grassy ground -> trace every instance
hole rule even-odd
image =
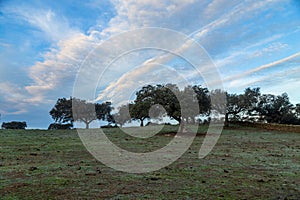
[[[179,160],[167,167],[155,172],[144,174],[131,174],[115,171],[100,163],[89,154],[82,144],[75,130],[64,131],[18,130],[0,130],[0,199],[133,199],[300,199],[300,133],[269,131],[243,127],[236,127],[224,130],[214,150],[204,159],[197,159],[198,152],[204,137],[200,135],[196,137],[192,146]],[[127,149],[140,152],[149,151],[164,146],[173,138],[166,132],[177,132],[177,127],[167,126],[160,134],[148,139],[141,139],[133,140],[130,136],[120,133],[118,129],[107,129],[106,132],[110,139]],[[205,132],[205,128],[199,132]]]

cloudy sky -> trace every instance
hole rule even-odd
[[[142,28],[157,27],[163,30],[172,30],[190,37],[202,47],[216,67],[225,89],[230,92],[239,93],[247,87],[260,87],[263,93],[280,94],[287,91],[292,103],[300,103],[300,2],[296,0],[263,0],[259,1],[223,0],[143,0],[139,1],[129,0],[97,0],[76,1],[66,0],[55,1],[21,0],[1,0],[0,6],[0,104],[1,122],[6,121],[18,120],[27,121],[29,128],[46,128],[52,120],[48,113],[58,98],[73,96],[75,79],[83,73],[82,67],[90,66],[103,76],[98,81],[94,96],[97,100],[111,100],[124,98],[128,100],[137,89],[145,84],[149,84],[172,82],[179,83],[182,78],[192,84],[199,84],[206,85],[200,75],[196,76],[192,67],[182,57],[168,54],[165,50],[157,48],[144,48],[121,55],[110,64],[103,61],[123,45],[127,47],[135,41],[151,41],[158,44],[166,42],[174,45],[178,39],[158,34],[155,40],[151,34],[142,34],[141,38],[135,39],[133,34],[127,35],[128,41],[124,37],[124,33]],[[182,52],[187,51],[188,42],[182,42],[182,47],[177,48]],[[212,70],[209,65],[203,67],[208,73]],[[200,60],[204,55],[196,55]],[[111,44],[105,42],[114,40]],[[112,39],[121,35],[117,40]],[[85,77],[89,77],[88,72]]]

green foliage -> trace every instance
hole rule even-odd
[[[296,104],[295,111],[297,116],[299,117],[300,115],[300,104]]]
[[[87,101],[74,98],[72,99],[73,113],[73,117],[74,121],[77,121],[85,123],[87,129],[89,128],[89,124],[93,121],[97,119],[96,110],[96,105],[93,103],[87,102]]]
[[[140,120],[142,127],[144,119],[150,119],[149,112],[150,108],[158,104],[162,106],[165,110],[168,116],[180,122],[180,108],[179,103],[175,95],[180,91],[176,85],[168,84],[166,86],[160,85],[153,86],[151,85],[145,86],[140,90],[136,94],[136,99],[133,104],[130,104],[130,115],[133,120]],[[156,118],[163,114],[158,112]]]
[[[228,125],[229,121],[265,121],[271,123],[279,123],[300,124],[299,115],[300,117],[300,104],[297,104],[295,108],[290,102],[287,94],[283,94],[280,96],[265,94],[261,95],[260,88],[246,88],[242,94],[231,94],[225,91],[218,89],[210,91],[206,88],[196,85],[192,86],[188,86],[181,90],[174,84],[167,84],[165,85],[147,85],[137,92],[135,101],[127,106],[130,112],[124,113],[124,106],[115,117],[121,122],[125,123],[132,119],[135,120],[140,120],[142,126],[145,119],[158,118],[165,115],[179,122],[194,123],[197,116],[208,116],[213,111],[225,116],[225,125]],[[149,110],[153,112],[149,117]],[[164,109],[159,109],[159,104]]]
[[[181,121],[181,117],[180,102],[180,91],[178,87],[174,84],[166,84],[165,86],[163,85],[158,85],[157,84],[156,89],[153,94],[153,98],[154,104],[158,104],[162,106],[163,106],[166,111],[166,114],[172,119],[174,119],[180,123]]]
[[[111,114],[113,107],[112,107],[110,102],[105,102],[101,104],[88,102],[84,100],[79,99],[70,97],[70,99],[62,98],[58,99],[54,107],[54,108],[51,109],[50,114],[55,121],[56,122],[60,123],[64,123],[68,122],[72,123],[75,121],[77,121],[85,123],[87,129],[88,127],[89,129],[89,124],[93,121],[98,119],[101,120],[106,120],[109,122],[113,122],[113,118]]]
[[[133,104],[130,104],[130,115],[133,120],[140,120],[142,126],[144,120],[150,118],[149,113],[150,107],[153,111],[151,117],[158,118],[164,115],[168,116],[172,119],[174,119],[180,123],[183,120],[187,122],[195,122],[195,117],[201,114],[205,115],[209,114],[210,109],[210,105],[208,89],[200,86],[189,86],[185,87],[182,91],[174,84],[167,84],[165,85],[151,85],[145,86],[140,90],[136,94],[136,98]],[[159,104],[163,109],[159,108]]]
[[[49,113],[55,122],[63,123],[70,122],[72,123],[74,121],[72,113],[72,99],[70,96],[70,99],[63,98],[59,98],[54,106]]]
[[[228,94],[227,92],[227,115],[232,115],[232,119],[233,118],[237,120],[242,118],[243,116],[243,120],[247,120],[250,115],[254,112],[257,107],[257,105],[260,95],[260,88],[256,88],[250,89],[252,88],[246,88],[243,94],[238,94],[240,95],[234,94]]]
[[[11,122],[3,122],[1,127],[4,129],[25,129],[27,127],[27,123],[25,122],[21,122],[13,121]]]
[[[265,120],[269,123],[290,124],[295,124],[299,123],[299,119],[298,119],[293,111],[294,109],[293,104],[290,103],[288,95],[286,93],[282,93],[284,94],[277,96],[270,94],[266,94],[262,95],[260,99],[258,104],[257,111],[259,112],[261,120]]]
[[[197,101],[198,99],[199,110],[200,114],[204,115],[208,115],[210,113],[211,107],[211,103],[209,94],[209,90],[206,88],[204,88],[200,85],[196,85],[192,87],[196,95]]]
[[[114,123],[122,125],[132,120],[136,120],[140,121],[140,126],[143,126],[146,119],[159,119],[163,116],[167,116],[179,122],[190,123],[194,123],[197,116],[207,116],[213,111],[225,116],[225,125],[228,125],[229,121],[265,121],[269,123],[294,124],[300,124],[300,104],[293,106],[289,101],[288,95],[285,93],[279,96],[268,94],[260,94],[260,88],[246,88],[242,94],[232,94],[218,89],[210,92],[207,88],[202,87],[199,85],[187,86],[181,91],[176,84],[167,84],[165,85],[148,85],[141,88],[136,94],[136,98],[133,103],[120,106],[117,114],[111,115],[113,108],[111,102],[105,102],[101,104],[88,102],[84,100],[73,98],[68,99],[64,98],[59,99],[50,113],[55,122],[64,123],[78,121],[85,123],[87,129],[92,121],[97,120],[107,120],[109,124]],[[72,105],[74,109],[72,113]]]
[[[140,122],[140,126],[142,126],[145,124],[143,123],[145,119],[149,119],[149,110],[151,106],[149,99],[144,101],[137,102],[134,104],[129,104],[129,111],[130,115],[133,120],[139,120]]]
[[[213,90],[210,95],[216,97],[214,98],[216,102],[211,105],[211,108],[216,111],[221,113],[224,112],[225,118],[225,125],[228,126],[229,120],[230,119],[236,121],[245,120],[249,120],[249,118],[253,113],[256,110],[259,97],[260,97],[260,88],[246,88],[243,94],[230,94],[227,92],[220,90]],[[222,98],[224,102],[224,98],[226,98],[226,105],[223,105],[222,100]]]
[[[216,89],[211,91],[210,91],[209,95],[210,99],[210,109],[216,111],[218,113],[225,115],[227,107],[226,102],[227,104],[226,98],[227,100],[227,92],[220,89]]]
[[[129,111],[129,104],[125,104],[127,105],[123,105],[118,108],[119,112],[115,114],[114,113],[113,118],[116,124],[119,124],[121,126],[125,124],[126,122],[130,122],[131,120],[130,114]]]
[[[114,123],[114,120],[111,114],[111,113],[113,109],[111,102],[104,102],[100,104],[98,103],[95,104],[95,108],[97,119],[105,121],[105,120],[109,122],[110,123]]]
[[[74,126],[73,125],[72,123],[65,124],[55,123],[51,123],[48,128],[48,130],[53,130],[66,129],[70,129]]]

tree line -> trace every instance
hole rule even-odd
[[[187,86],[181,90],[176,84],[167,84],[165,85],[148,85],[141,88],[136,94],[136,98],[130,103],[122,105],[118,108],[118,112],[112,114],[113,108],[111,102],[93,103],[70,97],[70,99],[62,98],[57,101],[50,114],[56,123],[49,126],[59,126],[59,124],[68,123],[72,125],[74,121],[83,122],[89,129],[89,124],[95,120],[101,120],[106,121],[110,124],[116,124],[121,126],[128,122],[134,121],[138,121],[141,127],[145,125],[145,120],[158,119],[165,117],[176,120],[179,124],[206,122],[212,120],[212,116],[219,116],[219,120],[224,120],[227,127],[230,121],[243,121],[300,125],[300,104],[293,105],[290,101],[288,95],[284,93],[280,95],[266,94],[262,94],[259,88],[246,88],[242,94],[232,94],[218,89],[210,91],[201,85]],[[214,102],[210,101],[214,96]],[[220,103],[217,103],[218,99],[220,99]],[[64,126],[68,128],[73,126]]]
[[[138,121],[141,127],[145,125],[145,120],[156,119],[161,119],[166,116],[180,124],[186,124],[205,123],[217,119],[225,122],[225,126],[228,126],[230,122],[256,122],[271,123],[300,125],[300,104],[293,105],[289,99],[288,94],[284,93],[280,95],[266,94],[262,94],[259,88],[246,88],[242,94],[231,94],[225,91],[218,89],[210,91],[205,87],[200,86],[202,85],[187,86],[181,89],[175,84],[167,84],[163,85],[160,84],[156,85],[146,85],[136,92],[136,97],[132,102],[120,106],[114,114],[112,113],[114,109],[111,102],[96,103],[72,97],[68,98],[59,98],[49,113],[55,122],[49,125],[48,129],[68,129],[72,128],[75,121],[84,123],[87,129],[94,120],[108,121],[107,128],[114,124],[117,126],[121,126],[132,121]],[[17,122],[3,122],[2,129],[25,129],[27,126],[26,122]]]

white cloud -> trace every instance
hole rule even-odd
[[[44,102],[51,94],[62,95],[70,95],[74,80],[82,62],[90,52],[92,50],[105,39],[122,32],[128,30],[145,27],[160,27],[174,29],[189,34],[198,41],[208,50],[215,50],[217,55],[224,52],[238,47],[243,49],[246,45],[249,51],[239,52],[222,60],[223,64],[233,62],[240,56],[248,55],[256,51],[251,49],[260,45],[258,39],[264,44],[269,41],[265,41],[260,36],[261,33],[257,33],[256,38],[247,37],[252,34],[246,29],[255,27],[255,24],[247,24],[240,27],[240,23],[244,20],[248,20],[258,15],[269,7],[281,1],[277,0],[273,1],[232,1],[218,0],[210,1],[182,0],[184,1],[170,0],[163,1],[155,0],[136,1],[134,0],[122,1],[112,0],[116,10],[116,16],[112,18],[107,26],[104,30],[98,28],[97,24],[91,28],[89,33],[85,34],[75,27],[70,27],[67,19],[57,14],[54,10],[48,9],[43,9],[39,10],[31,8],[23,9],[19,8],[12,11],[22,17],[22,19],[44,33],[46,37],[53,42],[52,49],[43,56],[44,60],[40,62],[36,62],[29,70],[29,75],[33,82],[26,86],[24,91],[29,93],[24,98],[29,102]],[[115,73],[115,77],[107,77],[108,88],[103,92],[101,97],[109,97],[110,92],[116,93],[122,89],[128,84],[130,89],[136,81],[141,80],[142,75],[156,69],[160,74],[155,76],[149,74],[148,78],[158,82],[160,78],[165,78],[170,81],[172,76],[168,77],[161,74],[166,74],[165,70],[160,70],[157,65],[149,64],[149,62],[154,63],[165,64],[174,58],[174,55],[158,54],[150,60],[146,57],[139,62],[144,64],[138,69],[132,70],[133,66],[124,65],[122,70],[123,74]],[[270,68],[277,63],[272,63],[265,66],[248,71],[238,76],[234,76],[226,79],[228,81],[235,79],[239,79],[264,69]],[[275,43],[263,49],[262,53],[269,53],[286,47],[285,43]],[[186,43],[177,51],[182,52],[189,48],[189,44]],[[106,51],[112,51],[113,46],[108,46]],[[115,82],[109,84],[109,79]],[[208,73],[210,68],[204,68],[205,69]],[[124,41],[124,45],[128,45],[127,41]],[[110,70],[117,70],[120,68],[113,68]],[[119,63],[123,65],[126,61]],[[253,45],[254,40],[257,46]],[[161,42],[164,42],[163,37]]]
[[[268,5],[274,3],[268,1],[256,3],[250,2],[242,3],[238,4],[240,2],[232,2],[232,5],[236,4],[232,12],[226,12],[224,15],[224,7],[229,5],[224,1],[214,1],[208,5],[204,13],[207,15],[213,16],[216,15],[221,17],[216,19],[212,22],[200,29],[194,34],[192,34],[194,38],[200,41],[207,40],[206,35],[214,33],[213,31],[225,27],[231,26],[236,23],[243,19],[247,19],[253,17],[253,13],[257,13],[259,9],[260,10],[265,10]],[[140,23],[144,22],[144,24],[138,24],[138,26],[143,26],[148,25],[147,20],[148,19],[144,17],[143,13],[139,13],[138,9],[136,9],[137,5],[141,6],[140,2],[132,5],[121,5],[121,10],[123,14],[119,16],[126,16],[126,17],[132,26],[136,25],[134,20],[141,19]],[[134,80],[139,77],[136,72],[134,73],[131,72],[123,76],[119,79],[121,82],[116,82],[109,86],[106,90],[100,97],[106,96],[109,94],[114,94],[114,91],[120,92],[124,87],[124,79],[129,80],[129,79]],[[155,57],[148,61],[147,60],[144,62],[144,66],[137,70],[143,71],[144,67],[148,67],[150,62],[165,64],[177,56],[170,54],[165,54]],[[182,45],[181,47],[176,50],[177,53],[186,51],[190,48],[190,44],[187,42]],[[157,24],[161,24],[168,20],[160,19],[162,23],[157,23],[155,14],[151,19],[153,23]],[[211,67],[202,68],[202,73],[210,72]],[[131,8],[135,16],[129,16],[125,15]],[[209,37],[205,44],[209,44],[215,39]],[[203,18],[203,13],[199,12],[198,16],[194,16],[197,18],[201,15]],[[241,32],[237,32],[232,36],[232,39]],[[182,20],[182,16],[178,16],[178,20],[180,17]],[[149,14],[144,16],[150,16]],[[225,38],[230,40],[231,38]]]
[[[267,54],[268,55],[272,55],[273,53],[283,49],[285,49],[289,46],[288,45],[283,43],[277,42],[276,43],[272,43],[270,44],[266,47],[260,50],[258,50],[252,54],[252,58],[253,58],[265,55]]]
[[[184,19],[183,14],[189,13],[189,19],[193,18],[192,22],[193,26],[189,31],[194,30],[197,25],[208,23],[209,24],[199,30],[194,36],[198,40],[202,41],[206,39],[206,35],[210,33],[215,33],[212,31],[219,29],[238,23],[241,20],[253,17],[253,13],[259,13],[258,10],[264,10],[269,4],[273,4],[274,2],[265,1],[263,2],[251,2],[241,3],[238,1],[232,1],[226,4],[224,9],[224,1],[214,1],[208,4],[207,2],[199,1],[181,1],[179,4],[178,1],[120,1],[113,1],[117,11],[117,16],[110,21],[110,25],[108,28],[101,32],[94,31],[95,35],[99,35],[102,37],[107,37],[123,31],[142,27],[153,26],[159,26],[169,28],[175,28],[180,31],[185,31],[185,23],[181,21]],[[152,58],[153,62],[165,63],[171,60],[175,56],[171,55],[165,55]],[[209,14],[214,21],[210,22],[206,22],[204,16]],[[177,51],[183,51],[190,46],[186,43]],[[203,13],[193,9],[200,5]],[[230,6],[235,6],[229,13],[227,9],[231,9]],[[206,44],[213,40],[213,38],[209,38]],[[201,18],[203,18],[200,23],[196,20]],[[130,68],[123,66],[124,69],[130,70]],[[225,45],[219,42],[218,46]],[[236,35],[241,34],[238,31]],[[118,45],[122,45],[122,43],[118,43]],[[119,84],[119,87],[124,87]],[[70,49],[72,52],[72,45]],[[147,65],[147,58],[145,61]],[[242,28],[240,31],[244,31]]]
[[[289,95],[290,99],[290,100],[293,104],[300,103],[300,99],[298,90],[299,90],[298,86],[300,85],[300,62],[298,62],[298,66],[296,63],[295,66],[297,66],[290,69],[286,69],[285,71],[275,72],[268,75],[266,75],[259,80],[256,84],[261,85],[263,84],[265,86],[261,89],[263,93],[268,93],[272,94],[279,95],[285,92]]]
[[[11,47],[11,44],[3,42],[0,42],[0,46],[5,47]]]
[[[16,7],[9,7],[5,8],[5,11],[9,13],[13,13],[14,15],[18,16],[20,20],[24,20],[24,21],[40,31],[44,34],[45,38],[51,40],[49,41],[57,42],[64,39],[71,37],[79,31],[74,28],[75,27],[70,27],[70,26],[67,19],[63,16],[58,16],[54,11],[50,9],[46,9],[36,8],[28,6],[20,6]]]
[[[230,92],[241,92],[244,88],[249,87],[260,87],[262,93],[268,93],[272,94],[279,95],[285,92],[288,93],[292,103],[300,103],[300,98],[298,92],[297,93],[300,77],[300,54],[296,52],[296,54],[268,64],[260,66],[254,69],[253,68],[253,73],[246,74],[240,74],[240,77],[235,76],[235,78],[231,78],[225,81],[226,89]]]
[[[158,0],[134,1],[136,0],[120,1],[115,0],[111,2],[113,2],[115,6],[117,12],[117,16],[110,21],[110,27],[103,31],[102,35],[110,35],[117,34],[125,30],[131,30],[136,28],[147,27],[160,27],[172,29],[187,33],[187,34],[192,32],[202,26],[206,24],[208,19],[205,19],[203,13],[209,1],[189,0],[184,0],[180,1],[174,0],[168,0],[162,1]],[[234,4],[228,3],[225,5],[232,5]]]
[[[277,67],[279,65],[286,64],[290,62],[293,62],[293,60],[298,59],[299,59],[300,55],[300,52],[299,52],[292,55],[281,59],[267,64],[263,65],[260,66],[244,72],[236,75],[233,75],[224,79],[225,82],[233,81],[237,79],[241,79],[248,76],[256,73],[260,71],[269,69],[275,67]]]
[[[0,85],[0,100],[1,106],[0,113],[3,114],[21,114],[26,112],[27,111],[26,106],[26,102],[24,101],[26,97],[24,95],[21,87],[18,87],[18,86],[8,82],[1,82]]]
[[[266,38],[264,38],[254,43],[249,43],[249,45],[247,46],[243,46],[236,48],[232,51],[226,51],[224,54],[226,55],[220,54],[222,55],[215,56],[215,64],[219,67],[217,68],[222,68],[228,66],[238,66],[238,67],[243,63],[244,63],[248,62],[254,58],[265,56],[266,56],[266,53],[272,53],[286,49],[288,45],[276,41],[283,37],[283,35],[281,35],[277,34]],[[267,47],[263,47],[269,44],[270,44],[271,43],[272,44]]]
[[[120,77],[116,82],[112,82],[99,96],[96,100],[110,100],[116,105],[120,106],[119,104],[125,102],[123,101],[128,101],[132,100],[133,95],[135,91],[146,85],[154,85],[159,83],[163,84],[172,83],[182,83],[186,85],[186,80],[183,74],[178,73],[176,70],[171,67],[166,66],[161,64],[151,62],[153,63],[144,64],[128,72]]]
[[[25,87],[28,92],[33,95],[40,95],[52,90],[59,90],[61,85],[68,86],[72,86],[73,81],[80,67],[81,63],[87,55],[96,44],[96,40],[92,36],[88,36],[79,33],[68,39],[60,41],[57,46],[58,48],[54,48],[49,52],[45,55],[45,60],[42,62],[38,62],[33,66],[29,70],[29,76],[34,82],[33,84]]]

